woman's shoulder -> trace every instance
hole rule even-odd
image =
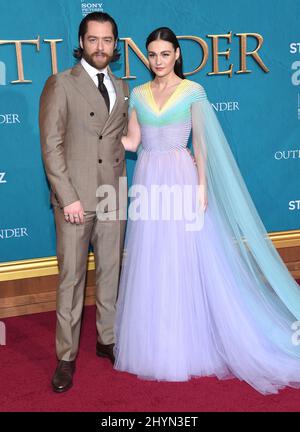
[[[187,79],[185,79],[187,89],[191,95],[198,99],[202,98],[206,98],[206,92],[203,86],[199,83],[195,81]]]
[[[206,92],[203,86],[197,82],[192,80],[186,79],[184,79],[182,83],[181,90],[184,92],[188,92],[188,93],[192,98],[196,100],[206,98]],[[151,84],[151,81],[147,81],[149,82],[144,83],[133,88],[131,92],[131,97],[134,98],[144,95],[146,95],[149,93],[149,89]]]
[[[131,92],[131,95],[137,95],[142,93],[148,88],[150,81],[149,81],[145,83],[134,87]]]

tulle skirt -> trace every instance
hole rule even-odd
[[[121,273],[116,322],[115,369],[132,373],[143,379],[174,381],[185,381],[193,377],[216,376],[221,379],[236,377],[247,382],[263,394],[274,393],[286,385],[300,387],[300,347],[297,335],[297,322],[281,302],[258,271],[252,274],[249,270],[227,227],[223,223],[216,199],[208,190],[208,206],[203,218],[193,224],[187,215],[180,219],[160,217],[128,220],[125,244],[125,255]],[[150,193],[152,185],[191,186],[194,191],[197,184],[197,171],[190,155],[184,148],[162,152],[142,150],[138,158],[133,181],[133,185],[141,185]],[[164,198],[158,202],[164,206]],[[192,200],[193,209],[197,204]]]

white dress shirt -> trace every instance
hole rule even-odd
[[[110,114],[114,106],[116,99],[116,92],[113,84],[108,73],[107,67],[101,70],[99,70],[90,65],[83,57],[81,60],[81,64],[88,74],[92,79],[98,89],[98,79],[97,74],[99,73],[103,73],[104,75],[104,85],[106,86],[108,93],[110,101]]]

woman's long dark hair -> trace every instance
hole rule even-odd
[[[173,45],[175,51],[178,47],[180,50],[180,55],[178,59],[176,61],[174,67],[174,71],[177,76],[183,79],[185,79],[185,77],[183,73],[183,61],[180,47],[179,43],[175,34],[170,28],[166,27],[160,27],[155,30],[147,37],[146,44],[146,49],[148,49],[149,44],[154,41],[159,40],[161,40],[169,42]],[[152,70],[151,72],[153,79],[156,75]]]

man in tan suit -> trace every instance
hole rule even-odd
[[[88,15],[82,20],[79,29],[79,40],[80,46],[73,55],[81,61],[73,68],[52,76],[46,82],[40,101],[40,128],[42,152],[46,173],[51,186],[51,199],[54,209],[57,237],[57,254],[60,272],[60,281],[57,293],[57,316],[56,347],[58,364],[52,380],[53,390],[57,392],[66,391],[72,386],[76,355],[78,350],[89,244],[93,246],[96,268],[96,295],[97,317],[96,321],[98,336],[96,351],[98,356],[107,357],[113,362],[115,305],[117,294],[125,225],[125,220],[121,220],[118,214],[126,212],[127,193],[126,188],[118,188],[120,178],[126,179],[125,151],[120,140],[127,127],[128,87],[122,80],[115,77],[108,68],[109,63],[119,58],[117,49],[118,31],[115,21],[106,13],[95,12]],[[116,192],[116,201],[104,206],[105,198],[98,187],[109,184]]]

